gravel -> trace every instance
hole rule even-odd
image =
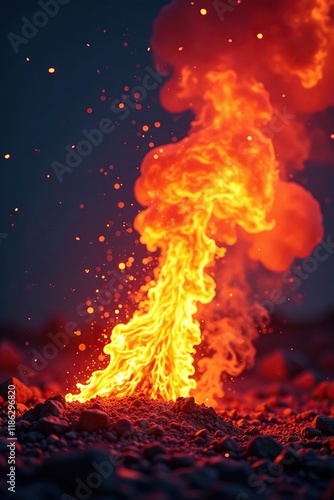
[[[243,393],[243,397],[230,395],[215,409],[196,403],[195,398],[179,398],[174,402],[151,400],[143,394],[124,398],[97,398],[83,404],[76,402],[67,404],[62,395],[56,395],[46,400],[32,398],[30,389],[19,385],[20,399],[25,401],[25,410],[18,415],[16,429],[16,500],[26,500],[121,499],[151,500],[170,499],[229,499],[234,500],[294,498],[324,500],[333,498],[334,489],[333,386],[331,381],[318,383],[312,390],[285,380],[280,386],[268,384],[265,388],[254,381],[251,389]],[[12,498],[13,494],[7,492],[6,473],[7,404],[5,400],[1,403],[0,460],[0,498]]]

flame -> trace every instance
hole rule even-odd
[[[295,257],[307,255],[322,237],[322,220],[318,204],[305,189],[284,180],[291,155],[283,142],[265,133],[275,116],[275,99],[269,91],[271,87],[270,78],[259,79],[264,70],[256,61],[250,63],[251,68],[241,68],[244,48],[228,49],[222,47],[222,30],[239,29],[237,12],[231,13],[231,24],[224,27],[213,10],[211,2],[202,2],[200,11],[183,0],[175,0],[164,8],[154,26],[153,45],[158,62],[174,68],[173,75],[162,90],[161,99],[166,109],[176,112],[190,107],[194,115],[188,135],[180,141],[149,151],[141,166],[141,175],[135,185],[135,197],[145,208],[135,218],[135,227],[149,251],[160,251],[159,264],[147,289],[147,294],[128,323],[118,325],[113,329],[110,342],[103,351],[110,356],[110,363],[104,370],[94,371],[86,384],[77,384],[80,394],[67,394],[66,399],[84,401],[96,396],[127,396],[139,390],[154,398],[173,399],[193,393],[198,400],[211,401],[223,395],[221,372],[235,376],[252,363],[255,352],[252,342],[259,332],[251,316],[256,307],[265,320],[267,313],[251,300],[246,274],[250,260],[259,261],[274,271],[286,269]],[[262,27],[254,32],[254,43],[265,44],[267,39],[272,56],[266,64],[273,65],[272,73],[285,75],[286,85],[291,85],[290,79],[298,79],[296,85],[305,89],[316,87],[326,71],[326,54],[332,42],[329,35],[329,7],[333,2],[314,0],[300,0],[279,23],[273,40]],[[297,48],[302,44],[305,26],[314,28],[313,51],[308,60],[295,61],[279,38],[284,30],[297,38]],[[312,227],[300,227],[298,243],[290,233],[305,220],[301,215],[306,208],[317,216]],[[303,134],[297,133],[290,139],[301,145],[293,159],[298,166],[307,155],[308,141],[297,141]],[[197,346],[205,341],[211,351],[199,360],[195,378],[194,357]],[[280,0],[274,8],[261,12],[269,18],[288,2]],[[168,39],[164,36],[173,28],[177,36]],[[205,39],[204,47],[212,50],[206,53],[197,41]],[[250,7],[242,4],[234,10],[245,8],[245,13]],[[298,121],[290,117],[288,126]],[[244,3],[264,5],[262,1]],[[277,151],[283,151],[277,160]]]

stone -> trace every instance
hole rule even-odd
[[[145,419],[139,419],[134,422],[134,425],[139,427],[143,429],[145,429],[149,427],[149,422]]]
[[[324,415],[317,415],[314,419],[311,424],[311,427],[318,429],[322,433],[326,435],[330,436],[334,435],[334,418],[331,418]]]
[[[314,388],[317,383],[317,377],[315,373],[311,370],[304,370],[304,371],[298,374],[293,380],[293,384],[298,388],[307,390],[312,389]]]
[[[334,401],[334,381],[322,381],[315,387],[313,392],[313,396],[318,399],[328,399],[332,401]]]
[[[270,436],[256,436],[250,440],[247,446],[246,452],[247,456],[253,456],[263,458],[275,459],[279,454],[282,451],[283,447],[276,441]]]
[[[314,419],[314,418],[317,414],[317,412],[313,410],[307,410],[297,414],[296,419],[298,421],[304,421]]]
[[[43,462],[41,466],[36,467],[32,472],[31,476],[34,480],[39,479],[53,481],[57,478],[57,482],[68,495],[72,495],[76,498],[82,498],[76,490],[78,483],[75,479],[80,478],[85,481],[93,474],[101,476],[101,484],[98,491],[103,492],[106,488],[111,487],[115,484],[115,461],[106,451],[97,449],[81,450],[60,452]]]
[[[241,449],[238,443],[234,440],[228,436],[226,436],[221,439],[214,442],[215,443],[214,447],[216,451],[221,452],[225,452],[240,453]]]
[[[218,471],[220,479],[231,481],[235,481],[239,483],[247,483],[249,479],[254,473],[252,469],[246,461],[240,461],[233,459],[216,456],[208,459],[207,464],[209,465]]]
[[[298,454],[292,447],[288,446],[282,450],[280,454],[275,458],[274,463],[282,468],[282,472],[285,471],[294,471],[302,468],[304,463],[302,459]]]
[[[64,433],[68,431],[70,427],[68,423],[54,416],[47,416],[49,417],[44,417],[40,419],[33,423],[31,427],[34,431],[47,435],[52,434],[59,435]]]
[[[64,415],[64,408],[60,402],[56,400],[52,400],[50,399],[43,403],[41,409],[40,407],[39,417],[41,418],[49,416],[55,416],[61,419]]]
[[[278,349],[265,355],[259,363],[259,371],[262,376],[269,380],[274,380],[279,381],[292,379],[294,377],[299,373],[307,369],[307,363],[303,356],[298,352],[285,349]]]
[[[44,434],[40,433],[42,432],[34,431],[29,431],[25,436],[24,442],[36,442],[40,441],[45,438]]]
[[[109,425],[109,419],[108,414],[100,410],[96,409],[90,409],[88,410],[84,410],[81,412],[77,428],[80,431],[85,431],[90,433],[95,431],[99,429],[107,429]]]
[[[55,401],[59,403],[65,408],[66,408],[66,401],[64,397],[60,394],[53,396],[48,399],[47,401]]]
[[[22,357],[21,353],[13,342],[9,340],[5,339],[0,341],[0,348],[1,370],[7,370],[16,369],[21,362]]]
[[[193,457],[189,455],[176,453],[177,454],[174,454],[168,459],[166,461],[170,468],[175,469],[189,467],[193,467],[195,463]]]
[[[157,425],[153,425],[148,431],[148,434],[152,434],[156,436],[163,436],[164,432],[163,428],[161,426]]]
[[[160,443],[154,443],[150,445],[147,445],[144,449],[143,453],[144,457],[150,459],[156,456],[157,455],[161,455],[166,453],[166,449],[165,446]]]
[[[127,419],[120,419],[113,427],[113,431],[115,431],[118,437],[127,437],[133,433],[134,429],[131,421]]]
[[[311,427],[305,427],[303,431],[303,435],[305,438],[312,439],[314,438],[322,435],[322,433],[319,429]]]
[[[190,397],[184,398],[180,397],[179,399],[178,397],[174,405],[174,408],[176,412],[182,412],[190,414],[193,412],[196,407],[196,403],[195,402],[194,397]]]
[[[104,436],[107,440],[109,442],[116,442],[117,440],[117,435],[114,433],[109,431],[105,433]]]
[[[15,377],[11,377],[6,380],[0,384],[0,394],[6,402],[8,399],[8,386],[13,385],[15,386],[15,397],[16,403],[21,403],[25,404],[32,398],[33,394],[30,388],[23,383]]]
[[[206,430],[205,428],[200,430],[195,433],[195,438],[201,437],[199,438],[207,439],[209,437],[209,433],[207,429]]]

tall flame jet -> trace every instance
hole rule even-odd
[[[171,76],[161,90],[161,102],[166,110],[176,114],[189,109],[194,113],[189,134],[181,140],[148,152],[141,166],[141,174],[135,185],[135,197],[145,208],[135,218],[135,227],[149,251],[160,250],[159,264],[146,296],[129,322],[115,326],[104,352],[111,357],[105,370],[94,371],[85,385],[78,383],[79,394],[67,394],[67,400],[85,401],[95,396],[127,396],[139,390],[154,398],[172,399],[193,394],[198,400],[212,403],[223,395],[221,373],[236,375],[253,362],[255,352],[252,342],[259,332],[252,313],[256,309],[265,317],[266,311],[252,301],[246,277],[247,266],[256,262],[275,272],[281,272],[288,268],[295,258],[308,256],[323,237],[322,218],[318,202],[301,186],[289,180],[294,170],[302,169],[304,160],[308,158],[310,143],[302,119],[305,114],[324,109],[333,103],[334,48],[334,0],[275,0],[248,0],[236,2],[174,0],[162,10],[153,27],[152,45],[155,61],[170,71]],[[206,354],[198,361],[195,375],[194,354],[202,341],[206,346]]]

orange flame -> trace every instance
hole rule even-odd
[[[306,256],[322,237],[322,221],[317,202],[301,187],[283,181],[290,156],[289,152],[282,153],[286,161],[276,159],[275,141],[265,133],[275,113],[272,98],[268,91],[271,85],[269,76],[258,81],[263,69],[253,61],[251,70],[237,68],[242,59],[242,49],[222,49],[223,32],[236,29],[238,12],[231,13],[231,25],[223,26],[212,8],[212,2],[204,1],[197,10],[188,2],[176,0],[165,8],[155,25],[153,44],[158,62],[174,67],[174,74],[162,91],[162,102],[170,111],[179,111],[190,107],[195,115],[188,136],[178,142],[150,151],[145,157],[135,189],[136,198],[146,208],[135,218],[135,227],[149,251],[160,250],[160,260],[145,298],[127,324],[119,324],[113,329],[110,342],[103,350],[111,359],[106,369],[93,372],[86,385],[77,384],[80,394],[67,394],[66,399],[84,401],[96,396],[127,396],[139,390],[154,398],[173,399],[193,393],[199,400],[211,401],[223,394],[220,378],[222,371],[235,376],[252,363],[255,351],[251,343],[258,333],[250,314],[255,305],[251,303],[245,274],[248,259],[258,260],[275,271],[287,268],[295,256]],[[300,77],[296,85],[313,88],[322,78],[326,62],[326,51],[332,41],[329,37],[329,1],[301,0],[277,28],[276,38],[269,40],[274,74],[291,70],[291,79]],[[314,40],[316,47],[307,63],[303,60],[293,65],[291,54],[286,55],[285,44],[279,45],[280,28],[289,29],[289,37],[308,23],[312,25],[317,36]],[[303,217],[294,217],[289,227],[289,212],[298,198],[297,213],[311,208],[317,216],[313,227],[300,228],[300,244],[284,234],[299,225]],[[195,382],[194,353],[204,337],[212,353],[199,361]],[[163,35],[173,28],[177,35],[167,42]],[[212,49],[208,56],[198,44],[198,39],[205,40],[204,47]],[[253,37],[257,43],[265,44],[267,36],[262,28],[263,37]],[[301,148],[300,158],[306,157],[307,140]],[[286,146],[278,141],[278,148],[281,152]],[[286,86],[293,85],[285,74]],[[298,48],[304,42],[301,37],[297,42]],[[283,199],[287,202],[285,208],[279,203]],[[277,1],[282,8],[287,1]],[[236,9],[249,9],[241,4]]]

